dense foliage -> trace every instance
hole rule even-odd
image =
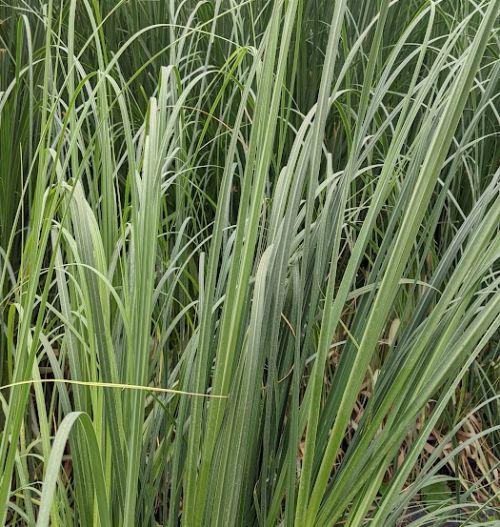
[[[500,436],[498,387],[500,306],[499,33],[500,0],[8,0],[0,5],[0,525],[224,527],[238,526],[355,527],[466,525],[498,525]]]

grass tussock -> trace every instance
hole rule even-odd
[[[25,526],[362,527],[499,525],[498,366],[500,311],[500,226],[498,0],[212,0],[208,1],[6,0],[0,8],[0,525]]]

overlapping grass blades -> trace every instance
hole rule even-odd
[[[417,0],[133,1],[49,0],[45,3],[8,2],[0,5],[0,328],[1,391],[0,516],[2,525],[330,526],[335,525],[386,527],[457,519],[464,525],[493,525],[498,511],[498,330],[500,323],[500,172],[498,168],[498,0]],[[444,483],[452,497],[426,503],[429,487]],[[481,426],[464,441],[460,433],[473,421]],[[472,450],[476,453],[466,478],[461,467]]]

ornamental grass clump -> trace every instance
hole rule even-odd
[[[498,525],[500,440],[498,379],[500,309],[499,28],[500,0],[212,0],[208,1],[8,0],[0,5],[0,524],[11,526],[320,527]]]

